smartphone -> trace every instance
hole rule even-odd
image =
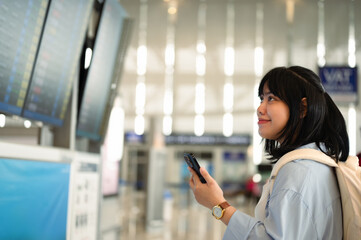
[[[184,153],[184,158],[188,166],[194,170],[197,174],[199,178],[202,183],[207,183],[203,176],[201,175],[200,170],[200,166],[198,162],[193,153]]]

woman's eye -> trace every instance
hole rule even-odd
[[[273,101],[275,98],[273,96],[269,96],[268,99],[268,101]]]

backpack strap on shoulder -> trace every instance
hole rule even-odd
[[[335,160],[318,150],[312,149],[297,149],[286,154],[277,161],[273,168],[267,189],[268,193],[271,194],[276,177],[281,167],[291,161],[298,159],[305,159],[319,162],[335,168],[338,183],[340,192],[342,206],[343,224],[343,239],[354,240],[359,240],[361,235],[361,192],[360,188],[361,184],[361,169],[358,164],[358,158],[354,156],[349,156],[345,162],[336,163]]]
[[[274,181],[280,169],[286,164],[294,160],[301,159],[311,160],[319,162],[329,166],[337,168],[338,166],[334,159],[333,159],[322,152],[318,150],[314,149],[297,149],[287,153],[280,158],[274,166],[271,173],[270,182],[270,193],[272,193]]]

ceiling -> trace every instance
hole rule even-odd
[[[286,0],[234,0],[235,23],[234,34],[235,64],[233,80],[234,88],[234,133],[252,133],[254,88],[257,78],[254,72],[254,50],[256,46],[256,36],[263,36],[261,41],[264,51],[264,72],[274,67],[284,65],[301,65],[316,70],[317,64],[318,18],[318,0],[296,0],[287,2],[294,2],[294,12],[292,21],[287,21],[286,11]],[[146,93],[145,115],[146,119],[146,129],[150,127],[149,119],[153,117],[159,120],[163,115],[163,101],[165,77],[165,51],[167,31],[167,10],[171,2],[176,3],[177,7],[176,21],[174,22],[175,32],[175,57],[173,91],[174,91],[173,132],[193,132],[193,127],[196,75],[196,48],[198,33],[198,10],[201,0],[182,0],[176,1],[148,0],[146,36],[146,43],[148,51],[147,60],[147,71],[145,75]],[[206,14],[205,43],[207,50],[205,55],[206,61],[206,72],[204,78],[206,88],[205,95],[205,132],[222,133],[223,99],[223,88],[226,78],[223,68],[224,64],[224,51],[226,44],[227,6],[227,0],[206,0]],[[359,0],[355,0],[352,8],[350,8],[350,1],[338,0],[324,0],[324,6],[325,22],[324,26],[326,53],[325,59],[327,64],[347,64],[348,52],[349,20],[349,9],[360,10],[361,4]],[[134,125],[135,109],[135,91],[137,80],[137,48],[139,44],[139,22],[140,0],[120,0],[130,18],[134,19],[134,26],[130,45],[127,52],[123,73],[119,90],[126,116],[126,130],[132,130]],[[361,38],[361,15],[355,13],[356,59],[360,59],[358,52]],[[261,31],[256,33],[256,29],[261,29],[256,23],[256,13],[258,8],[262,8],[263,16]]]

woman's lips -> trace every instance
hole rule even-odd
[[[270,120],[260,119],[258,120],[258,124],[264,124],[270,122]]]

